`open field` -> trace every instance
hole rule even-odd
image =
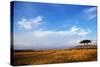
[[[96,48],[94,49],[89,49],[83,48],[85,49],[80,49],[72,48],[74,49],[69,49],[55,50],[47,50],[33,51],[29,50],[31,51],[18,51],[14,52],[14,65],[22,65],[37,64],[47,64],[58,63],[73,62],[77,62],[92,61],[96,61],[97,59],[97,49]]]

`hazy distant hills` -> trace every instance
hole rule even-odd
[[[30,52],[41,51],[39,52],[44,51],[60,51],[72,49],[97,49],[97,45],[78,45],[71,48],[61,49],[59,49],[47,50],[14,50],[14,52]]]
[[[84,48],[88,48],[89,50],[89,48],[93,49],[97,48],[97,45],[79,45],[72,48],[82,48],[80,49]]]

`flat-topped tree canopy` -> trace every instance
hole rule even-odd
[[[80,41],[80,44],[84,43],[82,44],[86,45],[84,44],[88,45],[88,43],[91,43],[91,40],[84,40]]]

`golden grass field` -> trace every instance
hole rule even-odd
[[[14,52],[14,65],[22,65],[37,64],[45,64],[60,63],[75,62],[79,62],[90,61],[96,61],[97,59],[97,49],[96,48],[94,49],[85,49],[87,48],[83,49],[79,49],[73,48],[74,49],[69,49],[55,50],[48,50],[34,51],[28,51]]]

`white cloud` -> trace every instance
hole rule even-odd
[[[42,16],[38,16],[32,19],[28,19],[22,18],[21,21],[18,21],[18,24],[20,28],[27,30],[38,28],[40,24],[41,24],[43,20]]]
[[[74,32],[79,30],[80,29],[75,26],[74,25],[71,29],[71,32]]]
[[[87,36],[90,32],[87,31],[89,30],[85,30],[81,28],[74,26],[72,27],[70,27],[72,28],[66,31],[43,31],[39,30],[41,31],[36,31],[24,34],[21,34],[17,36],[14,36],[14,48],[17,49],[56,49],[65,48],[77,45],[76,43],[77,43],[81,40],[82,40],[87,37]]]
[[[91,7],[93,8],[90,8],[84,11],[90,13],[96,11],[96,7]]]
[[[86,9],[82,12],[85,12],[83,14],[85,15],[84,19],[85,18],[90,21],[96,18],[97,15],[96,10],[98,8],[95,7],[91,7],[93,8]]]
[[[95,14],[91,14],[93,15],[88,16],[88,20],[94,20],[92,19],[96,18],[97,15]]]
[[[89,29],[86,31],[82,29],[80,29],[79,35],[86,35],[90,33],[91,31]]]
[[[90,33],[90,30],[85,30],[81,28],[79,28],[75,26],[73,26],[70,30],[66,31],[45,31],[37,30],[39,31],[34,31],[33,34],[34,35],[38,37],[48,36],[51,35],[51,34],[56,36],[57,35],[64,35],[62,36],[69,35],[67,36],[72,35],[77,35],[84,36]]]

